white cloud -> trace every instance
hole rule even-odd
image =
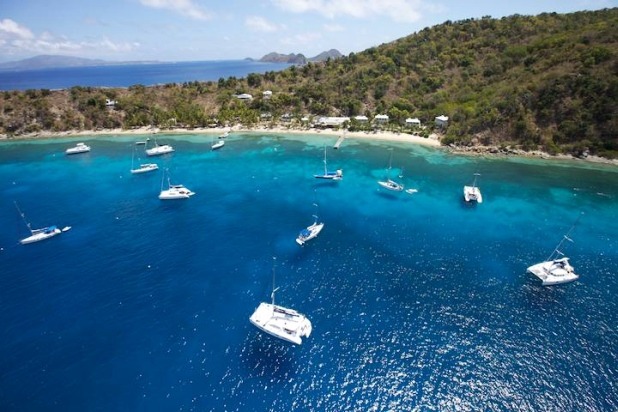
[[[40,54],[56,54],[71,55],[83,57],[91,56],[96,57],[103,57],[103,55],[113,56],[120,53],[127,53],[140,48],[140,43],[122,42],[115,42],[107,38],[90,41],[75,41],[63,36],[57,36],[47,32],[43,32],[38,36],[34,34],[27,28],[9,19],[5,19],[0,22],[0,55],[9,56]]]
[[[256,16],[250,16],[245,19],[245,26],[252,30],[256,31],[265,32],[274,32],[278,30],[277,26],[269,22],[262,17]]]
[[[187,17],[198,20],[209,20],[212,16],[198,5],[194,4],[193,0],[140,0],[140,3],[145,6],[161,9],[171,10]]]
[[[325,31],[330,32],[341,32],[345,31],[344,27],[340,25],[336,24],[324,24],[323,27]]]
[[[20,25],[16,22],[10,19],[4,19],[0,21],[0,38],[4,40],[9,39],[30,39],[34,38],[33,33],[27,28]]]
[[[303,33],[295,35],[294,36],[281,39],[281,43],[286,45],[297,46],[303,46],[309,44],[313,44],[322,37],[321,33],[312,32],[310,33]]]
[[[365,18],[385,16],[397,22],[415,22],[421,19],[421,12],[425,7],[421,0],[271,0],[274,5],[283,10],[295,13],[301,13],[314,12],[322,15],[328,18],[333,19],[339,16],[346,16],[365,19]]]

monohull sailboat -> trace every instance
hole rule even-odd
[[[27,237],[20,240],[20,244],[26,244],[38,242],[52,237],[62,233],[62,232],[58,227],[54,225],[37,229],[32,229],[30,222],[27,221],[25,215],[19,208],[16,202],[14,202],[17,209],[20,215],[27,227],[30,232],[30,236]],[[62,230],[66,231],[70,229],[70,227],[67,227]]]
[[[404,190],[404,185],[391,179],[390,174],[392,167],[392,148],[389,161],[389,165],[387,171],[386,179],[378,182],[379,185],[384,188],[391,191],[399,192]]]
[[[326,152],[326,146],[324,146],[324,157],[323,161],[324,167],[324,173],[322,174],[315,174],[314,177],[320,179],[326,179],[338,181],[343,179],[343,171],[342,169],[338,169],[335,171],[328,171],[327,165]]]

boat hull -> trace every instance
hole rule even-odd
[[[307,229],[302,231],[296,239],[296,243],[302,246],[308,241],[318,236],[318,235],[324,227],[324,223],[317,223],[317,222],[305,228]]]
[[[568,258],[562,258],[543,262],[533,265],[527,268],[527,272],[528,272],[538,277],[542,281],[542,285],[547,286],[555,285],[573,282],[580,277],[576,274],[573,267],[568,262]]]
[[[151,149],[147,149],[146,152],[147,155],[152,157],[153,156],[158,156],[174,152],[174,150],[172,146],[166,145],[160,145],[162,146],[157,146]]]
[[[285,341],[298,345],[302,344],[302,337],[309,337],[312,331],[312,324],[304,315],[292,309],[264,302],[262,302],[255,311],[250,318],[250,322],[260,330]]]
[[[191,191],[187,190],[180,191],[176,190],[165,190],[160,193],[159,198],[159,199],[164,200],[187,199],[194,195],[195,193]]]
[[[478,187],[470,186],[464,186],[463,195],[464,193],[464,200],[467,202],[473,202],[482,203],[483,201],[482,195],[479,188]]]
[[[388,190],[392,191],[399,192],[404,190],[404,186],[390,179],[386,181],[378,181],[378,184],[382,187]]]
[[[153,171],[158,170],[158,165],[156,164],[141,164],[139,168],[135,169],[132,169],[131,172],[133,174],[138,174],[145,173]]]
[[[88,146],[82,143],[78,143],[76,146],[68,149],[64,152],[68,155],[72,155],[77,154],[90,152],[91,148]]]
[[[54,227],[49,229],[41,229],[37,230],[30,236],[26,238],[20,240],[20,244],[28,244],[37,242],[45,240],[55,236],[63,232],[59,229]]]

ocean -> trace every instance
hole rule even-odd
[[[347,139],[338,151],[331,148],[337,137],[232,133],[221,150],[210,151],[212,135],[158,135],[158,142],[172,144],[177,152],[155,160],[162,170],[149,175],[129,174],[136,136],[80,137],[93,148],[89,154],[65,156],[63,151],[77,142],[75,138],[3,142],[0,151],[0,322],[0,411],[610,411],[618,409],[618,276],[618,169],[577,161],[459,156],[434,148],[408,144]],[[303,312],[313,323],[313,333],[298,347],[261,333],[248,319],[261,301],[270,301],[272,261],[276,257],[277,303]],[[525,267],[545,259],[581,214],[565,250],[581,277],[573,283],[545,288]],[[27,232],[14,201],[34,227],[47,225],[72,226],[72,230],[40,243],[20,245]],[[163,169],[168,169],[173,183],[181,183],[197,193],[188,200],[164,202],[158,199]],[[419,189],[415,194],[383,192],[376,183],[385,176],[391,150],[393,173],[408,187]],[[314,213],[326,224],[319,236],[300,248],[294,241],[299,231],[312,222]],[[478,171],[484,203],[470,206],[462,201],[462,189]],[[330,169],[343,168],[344,180],[334,183],[312,178],[323,170],[324,145]]]
[[[246,60],[223,60],[217,61],[176,62],[79,67],[58,68],[14,71],[0,70],[0,90],[55,89],[69,88],[74,86],[93,87],[128,87],[134,85],[150,86],[159,84],[180,83],[198,81],[217,81],[221,78],[235,77],[239,78],[244,77],[251,73],[263,73],[271,71],[281,71],[291,65],[282,63],[268,63]]]

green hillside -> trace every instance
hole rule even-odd
[[[578,154],[585,150],[606,157],[618,157],[617,119],[618,73],[618,8],[597,11],[531,16],[514,16],[498,19],[488,17],[443,23],[390,43],[321,63],[312,63],[262,75],[253,74],[244,79],[230,78],[213,82],[151,87],[135,86],[128,89],[75,88],[65,91],[3,92],[0,98],[0,133],[11,135],[47,130],[90,129],[155,125],[161,127],[180,125],[192,127],[221,123],[241,122],[248,126],[254,125],[268,112],[273,120],[288,112],[296,119],[306,116],[344,116],[388,114],[390,128],[402,129],[406,118],[415,117],[430,126],[437,115],[448,115],[449,123],[442,138],[442,144],[514,145],[529,150],[540,148],[551,153],[564,152]],[[246,92],[255,96],[251,101],[241,101],[234,96]],[[118,101],[114,109],[105,108],[106,98]],[[272,90],[272,99],[263,99],[263,90]],[[351,128],[361,127],[352,121]]]

